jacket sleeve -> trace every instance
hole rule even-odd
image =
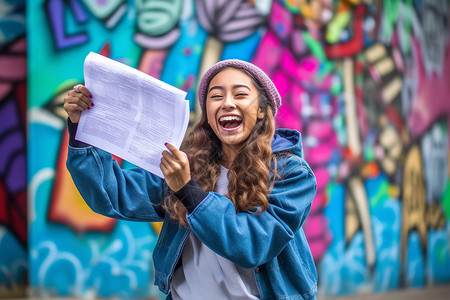
[[[236,214],[234,205],[229,199],[219,194],[210,192],[206,198],[202,201],[188,217],[188,221],[192,231],[204,244],[220,255],[245,268],[252,268],[260,265],[276,257],[293,238],[295,234],[303,224],[309,212],[317,188],[315,176],[305,161],[300,157],[293,155],[289,155],[279,159],[279,175],[282,177],[276,180],[271,193],[268,197],[269,201],[269,208],[260,215],[253,212],[243,212]]]
[[[91,146],[80,148],[69,146],[68,155],[66,165],[71,175],[73,180],[81,195],[90,208],[95,212],[109,217],[132,221],[163,221],[164,213],[159,204],[164,195],[164,184],[162,179],[142,169],[138,168],[125,170],[120,168],[118,164],[109,153]]]

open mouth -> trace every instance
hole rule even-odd
[[[242,124],[242,118],[238,116],[223,116],[219,118],[219,124],[222,128],[223,130],[228,131],[233,131],[239,128]]]

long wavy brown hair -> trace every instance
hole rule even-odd
[[[245,69],[235,68],[244,72],[252,79],[255,86],[258,90],[259,107],[265,112],[263,119],[258,120],[255,126],[247,139],[242,145],[230,167],[228,174],[229,183],[227,196],[233,203],[236,209],[236,213],[257,208],[259,213],[264,212],[270,206],[267,197],[273,186],[269,171],[273,173],[273,179],[277,178],[276,165],[276,158],[272,153],[271,144],[275,130],[275,121],[267,94],[257,79]],[[206,102],[204,100],[200,119],[190,132],[180,148],[189,157],[191,175],[199,187],[208,192],[214,191],[220,174],[220,169],[224,162],[221,142],[208,124],[206,112]],[[172,218],[179,221],[182,226],[189,227],[186,216],[187,209],[172,193],[163,200],[163,206]],[[211,78],[224,69],[219,70]],[[271,167],[272,161],[275,167]]]

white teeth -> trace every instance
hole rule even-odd
[[[242,121],[242,118],[237,116],[225,116],[223,117],[222,117],[218,120],[221,122],[226,121],[230,121],[234,120],[238,121]]]

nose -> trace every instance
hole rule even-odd
[[[230,110],[229,109],[237,108],[236,107],[233,97],[229,95],[227,95],[223,98],[222,107],[221,105],[222,109]]]

